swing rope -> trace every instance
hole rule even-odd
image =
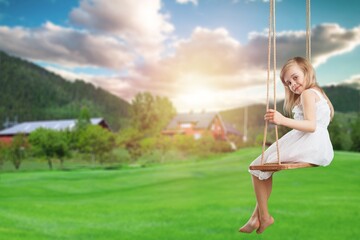
[[[311,62],[311,21],[310,0],[307,0],[306,3],[306,57],[309,62]]]
[[[276,23],[275,4],[276,0],[270,0],[269,19],[268,44],[267,67],[267,86],[266,109],[266,113],[269,109],[269,93],[271,61],[271,53],[273,56],[273,75],[274,97],[273,103],[274,105],[274,109],[276,112],[276,50]],[[306,57],[309,62],[311,62],[311,39],[310,6],[310,0],[306,0]],[[265,164],[264,163],[264,155],[267,136],[268,125],[268,121],[265,121],[264,134],[262,149],[261,161],[261,165]],[[278,126],[275,124],[276,149],[277,153],[277,165],[280,166],[281,164],[280,157],[280,153],[278,141]],[[306,164],[301,164],[302,167],[308,167],[308,164],[304,163]],[[285,169],[295,168],[292,166]]]
[[[275,2],[274,0],[270,0],[269,20],[268,43],[268,51],[267,74],[267,92],[266,107],[266,111],[270,110],[269,109],[269,93],[271,61],[271,52],[273,56],[273,76],[274,96],[274,100],[273,98],[274,105],[274,109],[276,112],[276,55],[276,25],[275,6]],[[261,165],[263,165],[265,148],[266,141],[267,137],[268,121],[265,121],[264,134],[264,136],[262,150]],[[278,142],[278,127],[276,124],[275,126],[276,143],[278,164],[280,165],[281,164],[280,157],[280,152]]]

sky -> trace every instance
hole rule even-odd
[[[102,88],[130,102],[136,94],[142,92],[150,92],[154,95],[168,97],[173,103],[178,112],[217,111],[231,109],[257,103],[265,103],[266,97],[268,30],[269,22],[269,1],[262,0],[12,0],[0,0],[0,50],[35,63],[71,81],[80,79]],[[360,1],[356,0],[339,1],[311,0],[312,63],[316,69],[318,83],[323,86],[352,82],[360,83],[360,16],[357,12],[360,8]],[[276,0],[277,69],[279,70],[286,60],[295,56],[305,56],[306,0]],[[284,92],[277,73],[277,99],[284,98]]]

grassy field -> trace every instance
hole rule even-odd
[[[53,239],[140,239],[184,239],[189,240],[216,239],[220,240],[241,239],[317,239],[360,239],[360,184],[360,153],[337,152],[333,163],[328,167],[284,171],[275,174],[273,194],[270,200],[270,211],[277,222],[262,235],[253,234],[247,235],[238,233],[238,228],[248,220],[254,206],[254,196],[247,168],[249,162],[261,152],[259,148],[251,148],[218,157],[196,162],[160,165],[143,168],[112,170],[39,171],[13,173],[0,173],[0,239],[24,239],[28,240]]]

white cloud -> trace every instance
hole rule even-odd
[[[161,8],[161,0],[116,0],[111,1],[105,0],[81,0],[79,7],[71,11],[70,16],[70,22],[76,25],[93,31],[98,33],[114,35],[126,44],[130,48],[145,57],[158,57],[162,50],[164,42],[174,30],[174,26],[169,21],[170,16],[160,12]]]
[[[350,77],[351,78],[346,80],[343,82],[351,83],[355,83],[360,84],[360,74],[356,74],[358,75],[354,75]]]
[[[356,87],[358,89],[360,89],[360,74],[358,74],[350,76],[350,78],[340,82],[338,84],[352,85]]]
[[[130,66],[135,59],[134,53],[123,44],[112,37],[106,36],[93,35],[87,32],[58,26],[48,22],[39,28],[33,29],[18,27],[13,28],[0,26],[0,37],[2,40],[0,44],[1,49],[11,54],[34,60],[48,61],[54,63],[63,64],[67,66],[97,66],[118,69]]]
[[[266,96],[265,92],[267,57],[267,33],[252,33],[247,44],[243,45],[231,36],[227,30],[222,28],[213,30],[197,27],[188,39],[183,39],[176,42],[174,54],[157,62],[148,62],[136,68],[137,76],[130,75],[128,81],[140,91],[146,90],[161,95],[172,97],[178,108],[184,108],[185,100],[179,96],[184,94],[190,96],[194,89],[199,93],[212,92],[214,95],[208,94],[208,99],[204,96],[197,101],[209,102],[213,98],[219,98],[218,104],[213,108],[221,108],[230,107],[230,101],[234,107],[244,104],[234,99],[241,99],[237,94],[241,94],[247,102],[257,102]],[[360,44],[359,40],[360,34],[359,28],[347,29],[342,28],[336,24],[325,24],[317,26],[313,29],[313,62],[316,67],[331,57],[350,51]],[[278,33],[278,71],[289,58],[305,55],[305,31],[284,31]],[[280,82],[277,87],[278,99],[283,98],[283,91]],[[250,88],[259,89],[255,94]],[[233,99],[227,102],[222,99]],[[335,38],[335,43],[330,39]],[[247,98],[242,95],[246,94]]]
[[[139,76],[146,76],[146,81],[144,77],[142,82],[150,81],[152,83],[145,87],[151,88],[152,84],[156,89],[161,85],[168,87],[169,83],[174,83],[179,84],[180,79],[186,79],[186,77],[191,76],[198,81],[206,81],[207,86],[223,90],[243,87],[262,83],[266,73],[267,59],[267,35],[264,33],[251,33],[249,41],[246,45],[242,45],[235,39],[223,28],[212,30],[198,27],[193,32],[189,39],[179,40],[175,45],[175,51],[173,56],[165,58],[157,62],[147,63],[137,68]],[[326,24],[318,26],[313,29],[313,62],[315,66],[319,65],[331,57],[350,51],[360,44],[359,40],[360,34],[359,28],[349,29],[351,30],[344,29],[335,24]],[[278,66],[278,70],[289,58],[305,55],[305,31],[286,31],[278,33],[278,52],[277,56]],[[332,41],[330,36],[334,37],[336,41]]]
[[[339,55],[350,52],[360,45],[360,26],[348,30],[348,29],[343,28],[337,24],[323,24],[316,27],[312,30],[312,44],[314,59],[314,64],[317,65],[324,63],[330,58]]]
[[[184,4],[191,3],[195,5],[198,5],[198,0],[176,0],[177,3]]]
[[[352,51],[355,48],[360,45],[360,26],[350,29],[343,28],[337,24],[322,24],[315,26],[312,30],[312,62],[314,66],[318,66],[321,64],[326,62],[329,58]],[[305,31],[283,31],[277,33],[277,59],[279,64],[278,68],[287,61],[286,60],[295,56],[305,56],[305,49],[306,35]],[[267,44],[267,32],[261,33],[250,33],[250,40],[246,48],[247,54],[250,58],[249,61],[253,64],[257,64],[261,63],[265,67],[266,62]]]
[[[189,39],[178,41],[175,45],[176,55],[172,60],[180,67],[182,72],[189,72],[187,71],[216,75],[226,75],[235,73],[241,63],[241,59],[237,53],[241,53],[241,47],[239,42],[230,36],[227,30],[223,28],[212,30],[198,27],[193,32]]]
[[[174,27],[169,21],[169,15],[160,12],[161,8],[161,0],[116,0],[112,1],[100,0],[82,0],[79,7],[72,10],[70,14],[70,22],[80,27],[76,29],[58,26],[50,22],[44,23],[40,28],[8,27],[4,26],[0,27],[0,48],[14,55],[30,59],[46,61],[73,66],[98,66],[115,69],[121,69],[133,64],[139,59],[158,59],[164,49],[164,43],[172,34]]]
[[[249,42],[243,45],[231,36],[225,28],[219,28],[214,30],[197,27],[189,38],[178,40],[174,45],[174,54],[159,60],[148,61],[129,70],[128,76],[112,78],[115,84],[109,84],[105,77],[88,78],[92,81],[113,93],[130,101],[137,92],[144,91],[149,91],[154,94],[170,97],[180,112],[191,108],[197,110],[206,109],[211,103],[213,108],[208,110],[216,110],[235,107],[250,103],[265,102],[266,90],[267,36],[266,32],[249,34]],[[329,58],[349,51],[359,45],[359,28],[345,29],[335,24],[324,24],[313,28],[313,59],[314,65],[320,65]],[[278,69],[289,58],[299,55],[305,55],[305,31],[284,31],[278,33]],[[283,90],[278,82],[278,99],[283,98]]]

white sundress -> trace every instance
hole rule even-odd
[[[330,109],[327,101],[321,93],[314,89],[310,89],[318,95],[320,99],[316,104],[316,130],[313,132],[304,132],[294,129],[290,131],[278,140],[280,156],[280,162],[302,162],[309,163],[321,166],[326,166],[330,164],[334,155],[333,149],[327,128],[330,122]],[[277,158],[276,143],[273,143],[264,153],[264,163],[277,163]],[[258,170],[249,170],[250,173],[262,180],[268,179],[274,172],[265,172]],[[294,118],[296,120],[304,120],[303,110],[301,105],[297,105],[293,108]],[[261,155],[250,164],[251,165],[261,165]]]

